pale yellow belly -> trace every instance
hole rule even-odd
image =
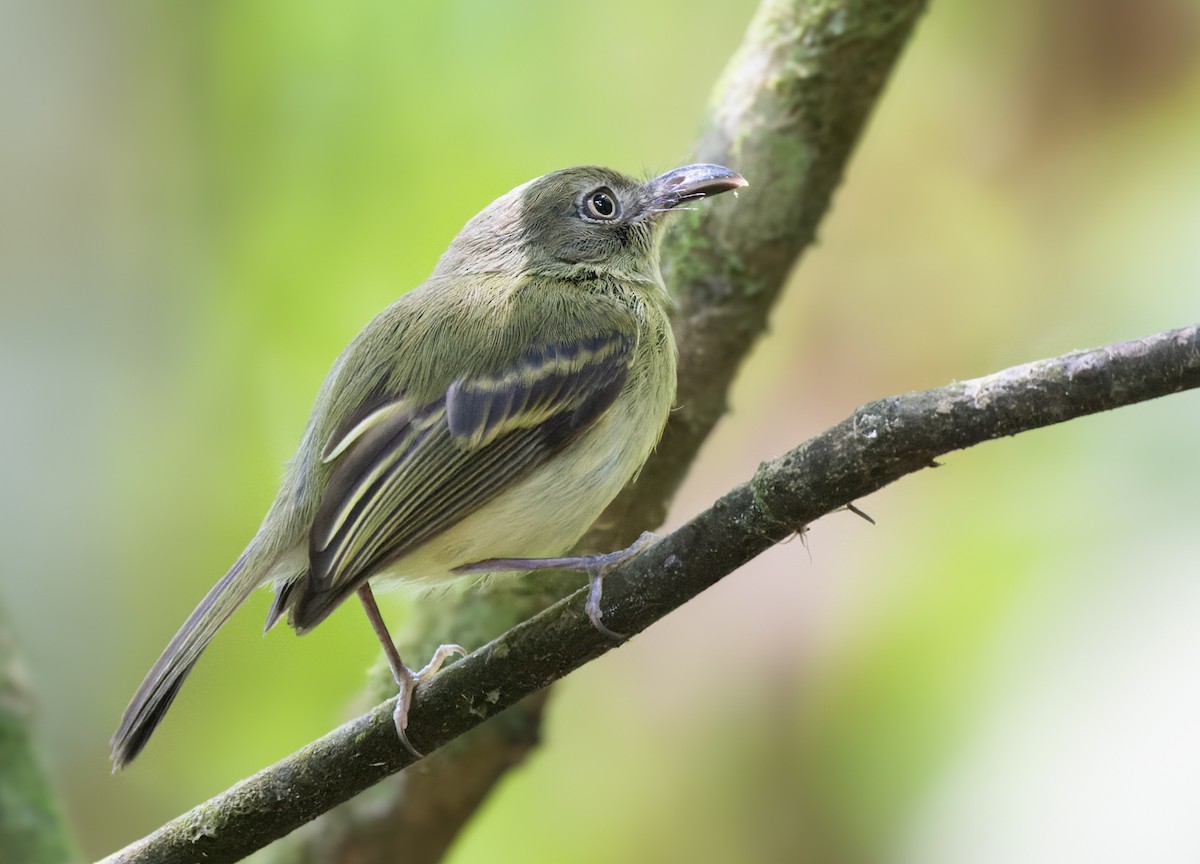
[[[667,392],[627,389],[604,417],[567,450],[451,528],[401,558],[372,578],[372,582],[395,579],[423,581],[455,578],[454,567],[496,557],[536,558],[558,556],[569,550],[643,464],[657,442],[674,394]]]

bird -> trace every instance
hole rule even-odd
[[[676,349],[669,320],[671,302],[658,262],[666,216],[694,201],[747,186],[745,179],[725,166],[693,163],[642,181],[600,166],[575,166],[538,177],[502,195],[466,223],[421,285],[405,293],[370,321],[338,357],[321,388],[294,458],[289,462],[277,495],[251,542],[180,627],[133,696],[110,743],[114,772],[139,755],[206,646],[239,606],[260,586],[275,588],[265,631],[284,617],[299,635],[310,631],[355,593],[381,643],[400,692],[393,717],[401,743],[418,756],[405,731],[413,691],[451,656],[467,653],[459,645],[442,645],[423,669],[411,670],[401,659],[375,601],[371,586],[393,581],[432,585],[470,573],[530,570],[558,564],[589,572],[588,615],[602,631],[599,603],[603,573],[648,542],[605,555],[562,558],[654,451],[676,396]]]

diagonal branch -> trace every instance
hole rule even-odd
[[[726,494],[705,512],[611,574],[606,581],[605,622],[619,631],[636,634],[743,564],[811,522],[906,475],[934,465],[937,456],[984,442],[1200,386],[1200,329],[1199,325],[1011,368],[986,377],[868,403],[838,425],[759,468],[753,478]],[[161,828],[158,832],[105,860],[111,863],[234,862],[414,762],[395,736],[390,700]],[[416,746],[434,750],[616,646],[592,627],[583,609],[586,591],[580,590],[512,629],[441,673],[419,692],[408,731]]]

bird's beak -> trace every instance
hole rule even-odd
[[[663,174],[647,182],[646,187],[650,196],[652,210],[668,210],[690,201],[697,200],[748,186],[747,181],[740,175],[723,166],[712,164],[695,164],[678,168]]]

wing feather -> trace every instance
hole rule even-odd
[[[293,624],[302,629],[314,625],[348,593],[392,561],[455,524],[561,450],[607,412],[627,380],[635,346],[633,336],[611,332],[568,345],[546,344],[530,349],[507,368],[455,380],[438,400],[422,405],[413,404],[403,395],[356,412],[360,418],[327,444],[323,455],[333,468],[313,524],[310,541],[310,579],[291,596]]]

